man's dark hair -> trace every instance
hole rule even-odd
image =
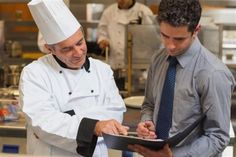
[[[163,0],[160,2],[157,19],[160,25],[161,22],[165,22],[175,27],[182,26],[188,26],[188,31],[189,31],[193,33],[195,29],[199,22],[201,15],[202,9],[199,0]]]

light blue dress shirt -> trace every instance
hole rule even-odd
[[[206,118],[203,123],[196,128],[188,137],[177,146],[172,149],[174,157],[200,157],[221,156],[221,153],[228,144],[230,139],[229,134],[231,101],[231,97],[235,84],[234,78],[229,69],[213,54],[203,47],[197,38],[196,38],[191,45],[186,51],[185,53],[177,57],[179,63],[177,66],[176,80],[174,98],[173,107],[172,126],[169,133],[170,137],[176,134],[200,117],[201,113],[206,113]],[[142,121],[151,120],[156,124],[160,102],[161,94],[165,78],[165,75],[168,67],[167,54],[165,48],[152,57],[152,61],[149,69],[144,102],[142,106]]]

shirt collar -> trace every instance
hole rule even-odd
[[[178,61],[180,65],[180,66],[184,68],[190,61],[191,63],[191,60],[199,51],[201,44],[198,38],[195,38],[194,40],[188,49],[186,50],[185,51],[182,55],[177,56]]]

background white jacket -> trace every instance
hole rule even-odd
[[[89,72],[87,72],[84,67],[76,72],[68,69],[62,68],[51,54],[48,54],[28,65],[23,70],[21,76],[19,89],[20,91],[20,102],[23,107],[23,111],[26,115],[27,121],[27,153],[34,155],[65,156],[79,156],[76,152],[77,143],[75,139],[78,133],[78,129],[80,122],[84,117],[101,120],[105,120],[113,118],[121,122],[123,117],[123,112],[126,111],[124,103],[115,84],[112,71],[109,66],[102,62],[91,58],[89,58],[90,64]],[[102,138],[99,138],[97,146],[94,153],[94,157],[103,157],[107,156],[107,149]],[[76,114],[72,116],[63,112],[73,110]]]
[[[122,68],[126,67],[125,66],[124,60],[125,56],[125,26],[130,23],[135,23],[140,19],[138,18],[144,15],[153,15],[151,10],[146,6],[140,3],[136,2],[132,8],[128,9],[119,9],[117,3],[111,5],[106,8],[103,13],[99,23],[98,30],[98,43],[104,39],[109,41],[110,45],[109,63],[113,69]]]

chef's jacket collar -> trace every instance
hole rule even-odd
[[[87,72],[90,72],[89,67],[90,69],[90,62],[87,56],[86,55],[86,59],[85,62],[82,67],[83,68],[84,67]],[[53,56],[59,65],[64,68],[70,69],[72,68],[70,68],[64,63],[60,60],[54,55]]]
[[[87,56],[86,55],[86,60],[83,66],[81,67],[84,67],[87,72],[90,72],[89,67],[90,69],[90,62]]]
[[[133,0],[133,2],[129,7],[128,9],[132,8],[135,4],[136,2],[136,0]],[[120,9],[121,9],[119,6],[117,7]]]

